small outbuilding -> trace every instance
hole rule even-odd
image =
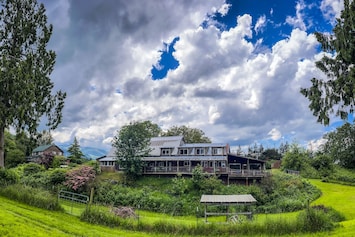
[[[235,206],[239,205],[248,206],[255,204],[257,202],[255,198],[250,194],[244,194],[242,195],[202,195],[201,198],[200,203],[205,205],[204,215],[205,217],[205,222],[207,222],[207,217],[210,216],[226,216],[226,218],[227,222],[228,221],[230,217],[232,221],[235,222],[237,221],[239,215],[244,215],[248,217],[250,220],[252,217],[252,213],[249,207],[249,211],[239,212],[230,212],[230,206]],[[208,206],[225,206],[226,208],[226,212],[208,212]]]

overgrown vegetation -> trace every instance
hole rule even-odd
[[[190,225],[184,225],[180,223],[173,223],[165,221],[150,222],[140,221],[136,219],[125,219],[117,216],[101,207],[93,206],[87,208],[80,217],[81,220],[94,224],[104,225],[110,227],[117,227],[129,230],[151,232],[176,236],[186,235],[193,236],[217,236],[244,235],[252,236],[259,235],[266,235],[270,236],[301,233],[324,231],[329,231],[335,228],[338,222],[345,219],[333,209],[322,206],[317,206],[309,208],[299,213],[296,219],[292,220],[282,219],[268,219],[264,222],[246,221],[242,223],[225,225],[221,225],[216,223]]]
[[[173,215],[194,215],[196,211],[196,207],[199,207],[200,213],[197,213],[202,216],[203,207],[200,205],[199,201],[202,194],[252,194],[258,201],[256,206],[252,207],[254,212],[263,213],[275,213],[292,211],[304,209],[309,201],[314,200],[320,196],[320,191],[306,181],[297,176],[289,175],[281,172],[277,172],[272,176],[267,178],[260,184],[254,184],[249,186],[232,184],[228,186],[224,184],[215,176],[205,177],[196,169],[192,178],[188,178],[180,176],[173,178],[152,178],[146,177],[128,186],[124,183],[119,183],[119,181],[112,182],[112,179],[105,180],[101,177],[102,182],[96,184],[95,197],[94,201],[97,203],[103,203],[108,205],[140,207],[142,209],[156,212],[167,213]],[[106,176],[105,172],[102,176]]]
[[[4,187],[0,189],[0,195],[8,198],[14,200],[33,206],[49,210],[59,211],[63,211],[63,209],[58,202],[58,199],[49,192],[42,189],[34,188],[28,186],[24,186],[19,184],[14,184],[16,185],[11,185]]]

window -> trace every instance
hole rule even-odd
[[[189,166],[189,161],[184,161],[184,166]]]
[[[179,154],[182,155],[187,155],[188,154],[188,150],[186,149],[180,149]]]
[[[241,170],[241,164],[239,163],[235,164],[230,164],[230,169],[239,170]]]
[[[223,148],[213,148],[213,155],[222,155],[223,153]]]
[[[204,155],[204,148],[196,148],[196,155]]]
[[[161,151],[161,154],[164,155],[170,155],[170,149],[166,149],[166,147],[164,150],[164,147]]]

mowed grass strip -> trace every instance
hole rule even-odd
[[[92,225],[81,221],[75,216],[60,212],[49,211],[21,204],[2,197],[0,197],[0,236],[6,236],[11,237],[15,236],[30,237],[36,236],[37,237],[48,236],[55,237],[78,236],[99,237],[108,236],[119,236],[136,237],[155,236],[159,237],[159,235],[155,235],[139,232],[126,231],[114,228],[110,228],[96,225]]]
[[[337,236],[350,237],[355,236],[355,187],[353,186],[321,182],[320,180],[310,180],[311,183],[321,189],[322,193],[321,197],[312,203],[312,205],[318,205],[322,204],[326,206],[331,206],[336,210],[340,212],[345,216],[346,220],[340,223],[342,226],[334,230],[330,235],[333,236]]]

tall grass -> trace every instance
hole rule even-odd
[[[296,219],[278,218],[280,219],[267,219],[263,222],[251,221],[245,221],[242,223],[234,224],[228,223],[224,224],[220,224],[213,222],[207,224],[199,222],[195,223],[191,222],[187,224],[178,223],[162,220],[152,222],[148,222],[143,219],[124,219],[111,213],[106,209],[96,206],[91,206],[85,210],[81,216],[81,220],[91,223],[112,227],[119,227],[123,229],[148,232],[178,236],[184,235],[195,236],[199,235],[206,236],[219,236],[242,235],[248,235],[252,236],[259,235],[269,235],[273,236],[291,234],[312,233],[322,231],[328,231],[333,229],[337,226],[333,222],[342,220],[334,210],[324,207],[310,208],[300,213]]]
[[[43,189],[33,188],[28,186],[24,186],[19,184],[14,184],[16,185],[11,185],[4,187],[0,189],[0,195],[7,198],[21,202],[26,204],[44,209],[58,211],[62,211],[64,210],[60,205],[57,198],[47,191],[41,190]]]

